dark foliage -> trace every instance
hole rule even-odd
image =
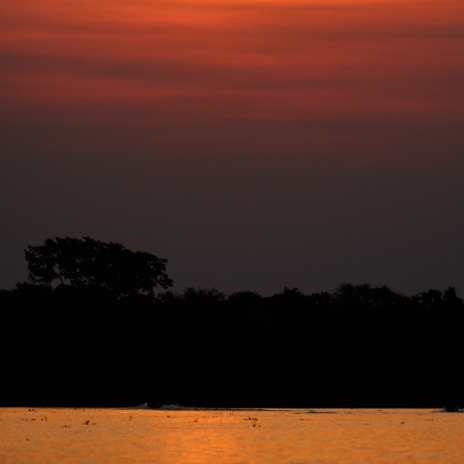
[[[133,293],[123,296],[104,286],[59,285],[55,287],[20,283],[13,291],[0,291],[1,343],[3,380],[1,401],[2,405],[78,405],[95,406],[135,404],[148,400],[203,406],[258,407],[439,407],[448,401],[464,405],[463,374],[460,366],[463,353],[464,304],[451,287],[443,292],[433,290],[410,297],[398,294],[387,287],[342,284],[331,293],[305,295],[297,289],[287,289],[270,297],[263,297],[253,292],[238,292],[228,296],[214,289],[186,289],[183,293],[165,292],[155,297]]]
[[[154,294],[154,287],[166,288],[172,284],[165,272],[165,261],[147,253],[133,253],[119,244],[67,238],[46,241],[44,246],[30,247],[25,251],[30,274],[28,283],[18,284],[14,290],[0,290],[1,357],[3,371],[0,405],[51,406],[100,406],[137,404],[146,401],[203,406],[236,407],[439,407],[448,401],[464,405],[462,360],[463,346],[464,305],[452,286],[444,291],[430,290],[408,298],[385,286],[341,284],[333,291],[306,295],[296,288],[287,288],[269,298],[247,291],[226,295],[215,289],[186,288],[182,294],[170,291]]]
[[[29,279],[30,283],[51,287],[54,281],[80,289],[91,287],[106,289],[119,297],[141,294],[153,296],[155,287],[160,286],[165,289],[173,285],[165,272],[167,260],[159,258],[151,254],[143,252],[132,252],[119,243],[106,243],[86,237],[79,239],[68,237],[64,238],[46,239],[44,246],[29,246],[25,252],[25,257],[28,263]]]

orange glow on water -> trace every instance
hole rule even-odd
[[[462,121],[464,105],[464,3],[460,1],[441,1],[320,0],[165,1],[91,0],[65,1],[7,0],[0,7],[1,102],[3,119],[39,117],[27,115],[29,110],[39,111],[41,119],[148,125],[196,126],[201,121],[273,120],[278,121],[322,121],[357,118],[380,119]]]
[[[461,463],[463,458],[462,414],[446,414],[428,410],[317,410],[219,411],[173,411],[65,409],[49,409],[3,408],[0,412],[0,462],[29,463],[33,462],[94,463],[104,462],[133,463],[155,462],[180,464],[213,462],[232,463],[242,462],[265,463],[301,462],[394,463],[408,461],[420,464],[430,462]],[[250,415],[257,418],[256,424],[249,419]]]

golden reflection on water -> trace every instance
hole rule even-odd
[[[371,462],[381,463],[400,462],[440,462],[453,463],[464,462],[463,414],[447,414],[430,410],[334,410],[200,411],[170,411],[98,409],[2,408],[0,412],[0,463],[62,462],[66,463],[121,462],[197,463],[205,462],[242,463]]]

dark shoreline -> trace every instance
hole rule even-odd
[[[227,296],[215,290],[188,289],[181,295],[167,292],[155,298],[140,296],[118,299],[100,289],[77,290],[69,287],[49,289],[28,285],[11,291],[0,291],[2,371],[1,406],[120,407],[143,403],[151,398],[162,403],[209,407],[322,408],[440,408],[447,402],[464,405],[464,374],[460,368],[463,353],[464,303],[452,292],[428,291],[409,298],[385,287],[346,286],[333,293],[305,295],[295,289],[287,289],[269,298],[246,291]]]

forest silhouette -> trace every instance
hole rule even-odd
[[[248,290],[227,295],[215,289],[187,288],[181,293],[166,290],[173,284],[166,272],[166,261],[148,253],[133,252],[118,244],[100,242],[89,238],[75,239],[48,239],[43,246],[30,246],[25,250],[29,279],[10,290],[0,290],[2,369],[3,373],[1,406],[119,406],[139,404],[148,400],[156,403],[211,407],[379,407],[439,407],[448,401],[464,405],[463,372],[462,368],[464,304],[451,286],[443,291],[431,289],[409,297],[386,286],[340,284],[331,292],[304,294],[296,288],[284,288],[281,292],[265,297]]]

